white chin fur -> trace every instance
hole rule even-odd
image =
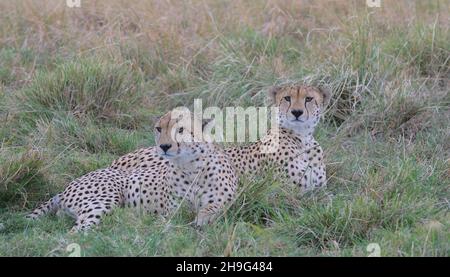
[[[184,150],[180,151],[180,152],[172,154],[169,156],[166,157],[175,163],[178,164],[183,164],[188,163],[195,158],[192,152],[190,151],[182,151]]]
[[[309,122],[309,120],[303,121],[301,119],[298,121],[293,120],[295,119],[282,118],[280,121],[280,127],[282,127],[293,131],[299,134],[305,134],[311,133],[315,126],[313,122]]]

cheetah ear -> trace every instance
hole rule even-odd
[[[273,104],[276,103],[276,95],[281,89],[281,87],[279,86],[274,86],[269,89],[267,97],[268,98],[268,102],[269,104]]]
[[[192,118],[192,114],[188,108],[184,107],[176,107],[167,114],[171,113],[170,114],[171,120],[174,120],[174,122],[179,123],[188,120]]]
[[[214,118],[210,119],[207,119],[203,118],[202,121],[202,131],[205,131],[207,129],[211,129],[215,124],[215,120]]]
[[[319,91],[323,98],[323,108],[327,107],[330,102],[331,96],[331,89],[328,87],[320,86],[322,87],[318,87],[318,91]]]

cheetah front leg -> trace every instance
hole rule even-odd
[[[209,203],[203,207],[199,210],[194,222],[196,226],[202,226],[210,223],[214,221],[219,215],[223,207],[223,204],[215,203]]]
[[[216,190],[210,189],[209,192],[203,192],[201,197],[197,215],[194,222],[196,226],[200,226],[211,223],[220,215],[224,212],[228,205],[234,201],[237,179],[233,178],[228,179],[229,182],[220,183],[218,184],[219,188]]]
[[[299,187],[302,193],[312,190],[327,186],[326,185],[326,178],[325,165],[322,160],[322,157],[317,155],[313,156],[306,153],[295,158],[291,161],[284,167],[287,174],[291,182]]]
[[[315,167],[308,166],[308,167],[302,179],[302,187],[305,192],[308,191],[320,188],[326,187],[327,184],[326,179],[326,174],[325,165],[321,164],[314,168]]]
[[[287,176],[291,182],[292,183],[297,186],[302,190],[305,188],[306,173],[308,166],[308,162],[303,155],[293,159],[293,160],[287,163],[284,167],[285,172]]]

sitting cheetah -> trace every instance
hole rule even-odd
[[[168,215],[178,205],[177,200],[186,199],[198,212],[195,222],[198,226],[211,222],[224,207],[228,203],[232,201],[236,189],[237,177],[226,155],[216,146],[210,143],[202,142],[193,142],[189,137],[194,135],[189,130],[185,120],[171,118],[172,113],[168,113],[160,119],[155,128],[157,147],[154,152],[155,156],[151,164],[132,171],[126,171],[110,168],[98,170],[87,174],[69,183],[66,189],[38,207],[27,218],[34,219],[51,212],[64,211],[76,218],[76,223],[71,232],[84,231],[99,223],[102,216],[110,213],[113,208],[125,205],[132,207],[137,207],[149,212],[162,215]],[[184,136],[185,141],[174,141],[170,135],[172,131],[177,128],[178,136]]]
[[[270,91],[268,96],[271,102],[279,108],[279,132],[271,132],[257,142],[244,146],[229,147],[225,150],[239,175],[250,175],[263,170],[263,166],[274,165],[287,173],[290,180],[304,191],[326,186],[326,174],[322,149],[313,136],[314,130],[320,119],[322,113],[330,99],[330,93],[325,89],[303,85],[293,85],[289,86],[275,87]],[[138,168],[155,167],[158,162],[158,156],[154,147],[140,149],[119,158],[112,163],[111,168],[127,171]],[[271,145],[278,145],[277,151],[273,153],[265,153],[264,148]]]

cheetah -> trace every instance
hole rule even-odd
[[[313,136],[314,130],[319,121],[323,111],[330,101],[330,93],[327,89],[304,85],[275,86],[268,92],[268,100],[279,109],[278,130],[273,130],[260,140],[252,144],[227,148],[225,151],[232,161],[240,175],[248,175],[254,172],[264,171],[266,167],[271,166],[285,172],[290,181],[299,187],[302,192],[326,186],[326,171],[323,150]],[[271,147],[275,147],[276,151],[266,151]]]
[[[236,172],[228,157],[221,148],[213,143],[204,141],[203,130],[214,124],[213,119],[195,123],[189,111],[180,109],[168,113],[159,120],[155,127],[156,152],[160,161],[166,160],[164,165],[169,168],[166,177],[168,186],[173,193],[173,197],[178,201],[176,205],[170,205],[172,209],[182,201],[186,201],[197,214],[194,221],[195,225],[200,226],[210,223],[234,200],[238,179]],[[157,159],[142,170],[147,170],[158,165]],[[194,132],[195,128],[191,128],[197,124],[202,126],[202,132]],[[149,193],[143,191],[140,196],[146,198]],[[139,202],[146,204],[145,200]]]
[[[271,132],[258,141],[247,145],[242,145],[225,148],[225,151],[239,176],[246,175],[253,175],[258,172],[264,171],[267,166],[273,166],[285,172],[291,182],[300,187],[302,192],[326,186],[326,170],[323,150],[313,136],[314,130],[330,100],[330,93],[328,89],[300,84],[277,86],[269,89],[268,98],[271,104],[279,108],[279,130]],[[137,168],[154,167],[158,157],[153,147],[139,149],[119,158],[112,163],[111,168],[127,171],[133,170]],[[271,153],[264,151],[271,145],[278,145],[278,151]]]
[[[153,148],[154,159],[151,163],[132,171],[126,171],[113,168],[101,169],[87,174],[69,183],[65,190],[41,205],[28,215],[28,219],[35,219],[47,213],[64,212],[76,218],[76,223],[71,232],[85,231],[100,223],[102,217],[110,213],[114,208],[125,206],[141,209],[145,211],[164,216],[169,215],[180,203],[176,201],[185,199],[198,212],[194,223],[199,226],[212,222],[225,206],[233,200],[237,182],[237,178],[229,160],[220,148],[211,143],[191,141],[194,133],[189,131],[189,126],[183,118],[173,118],[170,112],[159,120],[155,129],[156,144],[160,146]],[[170,135],[174,128],[178,128],[177,134],[185,138],[181,141],[174,141]],[[212,122],[207,122],[201,126],[205,127]]]

